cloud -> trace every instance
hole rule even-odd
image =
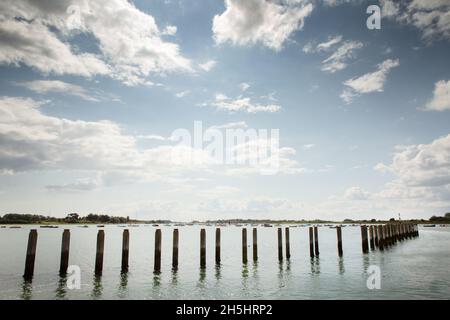
[[[214,107],[218,110],[224,110],[233,113],[240,111],[243,111],[249,113],[257,113],[262,112],[275,113],[281,111],[281,106],[276,104],[267,103],[267,104],[253,102],[250,97],[246,97],[240,96],[234,99],[232,99],[223,94],[220,93],[216,95],[214,102],[206,103],[202,104],[202,106],[210,106]]]
[[[177,98],[181,98],[189,94],[190,92],[190,90],[184,90],[186,91],[182,91],[175,94],[175,95]]]
[[[30,81],[18,83],[18,85],[22,86],[28,89],[40,94],[53,93],[58,93],[76,96],[88,101],[98,102],[99,100],[88,93],[83,87],[65,82],[57,80],[33,80],[35,81]]]
[[[354,51],[363,47],[363,43],[356,41],[351,41],[349,40],[342,42],[342,35],[338,35],[331,37],[329,37],[327,41],[320,43],[316,45],[312,42],[310,42],[302,48],[305,53],[317,53],[334,51],[330,56],[322,61],[322,66],[321,70],[325,72],[333,73],[337,71],[342,70],[346,68],[348,64],[348,60],[354,57]]]
[[[68,184],[56,185],[47,185],[45,188],[50,191],[60,191],[58,192],[66,191],[70,192],[75,191],[90,191],[95,189],[99,186],[99,182],[95,180],[87,179],[80,179],[76,181],[76,182]]]
[[[153,17],[139,10],[131,3],[125,0],[101,0],[97,1],[71,0],[52,0],[43,2],[19,0],[6,0],[1,2],[0,7],[2,14],[0,21],[0,44],[2,48],[0,55],[0,63],[17,65],[22,63],[45,73],[80,75],[87,77],[98,75],[107,75],[128,85],[133,85],[150,83],[147,78],[151,75],[156,75],[172,72],[192,72],[191,62],[180,54],[180,50],[177,44],[162,40],[161,36],[174,31],[174,27],[160,31]],[[99,54],[86,53],[75,53],[70,43],[73,35],[79,33],[88,34],[97,40]],[[77,29],[73,29],[72,17],[67,13],[69,7],[76,8],[80,19]]]
[[[365,191],[359,187],[351,187],[346,190],[344,194],[344,197],[349,200],[366,200],[370,198],[370,193],[366,191]]]
[[[303,28],[304,19],[310,15],[313,9],[312,3],[304,4],[300,1],[291,1],[283,2],[272,0],[225,0],[225,5],[226,9],[222,14],[214,16],[212,28],[215,42],[219,44],[230,42],[234,45],[251,45],[259,43],[271,49],[278,51],[282,49],[283,45],[292,33]]]
[[[388,74],[392,68],[399,66],[399,60],[386,59],[383,63],[378,65],[378,70],[370,73],[365,74],[357,78],[353,78],[348,80],[344,82],[344,85],[349,87],[342,92],[341,97],[344,101],[348,103],[352,102],[353,98],[362,94],[374,92],[382,92],[384,89],[384,85],[386,81]]]
[[[337,71],[345,69],[347,66],[347,60],[354,57],[353,51],[359,49],[363,47],[362,43],[358,41],[346,41],[339,47],[338,47],[334,53],[322,62],[323,65],[321,69],[323,71],[333,73]]]
[[[450,80],[446,82],[445,80],[440,80],[442,81],[438,81],[435,85],[433,98],[426,104],[425,110],[441,111],[450,110]]]
[[[162,32],[163,35],[168,35],[172,36],[176,34],[177,30],[177,27],[175,26],[170,25],[166,26]]]
[[[212,60],[208,60],[208,61],[202,64],[199,64],[200,69],[201,69],[206,72],[210,71],[211,70],[216,66],[217,62],[218,61]]]
[[[246,91],[250,88],[250,84],[244,82],[239,85],[239,86],[241,90],[241,91],[245,92]]]
[[[220,125],[215,125],[208,128],[214,130],[231,129],[245,129],[249,127],[245,121],[241,121],[239,122],[233,122]]]
[[[380,3],[382,6],[382,14],[386,17],[394,19],[400,23],[412,25],[420,30],[425,41],[432,41],[436,39],[443,39],[450,40],[450,2],[446,0],[431,0],[427,1],[413,0],[398,1],[386,0],[381,0]]]

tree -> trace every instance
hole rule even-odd
[[[450,219],[450,212],[445,214],[445,218]]]

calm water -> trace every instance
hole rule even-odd
[[[105,226],[105,252],[103,277],[95,278],[93,274],[94,267],[97,227],[81,228],[77,226],[65,226],[71,229],[70,264],[77,265],[81,268],[81,289],[69,290],[58,275],[61,238],[63,227],[56,229],[38,229],[38,241],[34,279],[31,285],[24,282],[22,278],[29,227],[24,225],[21,229],[0,229],[0,299],[424,299],[450,299],[450,228],[420,228],[420,237],[402,242],[383,252],[375,251],[365,255],[361,254],[360,227],[343,227],[343,241],[344,255],[342,259],[337,256],[336,241],[336,230],[325,227],[319,228],[320,258],[311,260],[309,256],[309,242],[308,227],[290,228],[291,248],[291,260],[278,263],[276,228],[258,228],[259,261],[256,266],[251,260],[251,247],[249,247],[249,263],[244,267],[241,262],[241,227],[222,227],[222,265],[217,268],[214,263],[214,227],[207,227],[207,267],[203,272],[199,268],[199,226],[180,227],[179,270],[174,273],[171,269],[172,228],[162,226],[162,272],[158,275],[153,275],[154,226],[130,227],[130,269],[128,274],[120,275],[122,228],[114,226]],[[380,290],[367,290],[367,268],[371,265],[380,266],[382,278]],[[249,228],[249,244],[251,240],[251,229]]]

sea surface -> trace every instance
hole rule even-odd
[[[450,299],[450,227],[420,228],[420,237],[400,242],[382,252],[376,250],[362,255],[360,228],[348,226],[342,229],[344,255],[340,259],[337,253],[336,230],[325,226],[319,227],[320,258],[310,259],[309,254],[309,235],[307,227],[290,227],[291,258],[278,262],[276,227],[258,227],[258,263],[252,262],[252,228],[248,226],[248,264],[242,265],[241,227],[235,226],[222,227],[222,261],[220,266],[216,266],[214,260],[215,226],[179,226],[179,268],[175,273],[171,266],[173,226],[150,226],[126,227],[130,232],[130,267],[128,273],[121,273],[121,252],[123,227],[108,225],[101,229],[105,229],[105,250],[103,276],[94,277],[97,225],[82,229],[77,225],[60,226],[54,229],[50,229],[27,225],[18,229],[0,228],[0,299]],[[79,289],[68,289],[66,279],[58,275],[62,232],[64,228],[71,229],[70,259],[68,264],[80,266],[81,284]],[[37,250],[34,277],[31,283],[23,280],[23,275],[28,234],[31,228],[38,230]],[[162,265],[160,274],[153,273],[154,237],[156,228],[162,229]],[[200,228],[206,228],[207,244],[207,266],[203,270],[199,268]],[[380,270],[380,288],[369,289],[367,282],[373,283],[374,275],[367,271]]]

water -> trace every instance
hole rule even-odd
[[[81,228],[77,226],[61,226],[57,229],[40,229],[36,226],[24,226],[20,229],[0,229],[0,299],[450,299],[450,228],[420,228],[420,237],[401,242],[384,252],[375,251],[365,255],[361,254],[360,227],[346,227],[342,229],[344,254],[342,258],[337,257],[336,230],[325,227],[319,228],[320,258],[310,259],[308,227],[290,228],[291,260],[278,263],[276,228],[258,228],[258,264],[252,262],[252,247],[248,247],[249,263],[243,267],[241,260],[241,228],[232,226],[222,228],[222,265],[216,268],[214,261],[214,227],[207,227],[207,266],[204,271],[199,268],[199,226],[180,227],[179,267],[177,272],[171,271],[172,227],[161,226],[162,232],[162,269],[159,275],[153,274],[154,226],[130,227],[130,271],[126,274],[120,274],[123,227],[106,226],[104,268],[102,278],[96,278],[93,273],[94,269],[97,227]],[[68,290],[65,279],[58,276],[62,228],[71,228],[70,264],[81,267],[81,289]],[[22,278],[28,234],[31,228],[38,228],[38,240],[34,279],[31,284],[24,282]],[[368,276],[366,272],[369,265],[378,265],[381,271],[381,289],[369,290],[366,284]],[[251,228],[247,239],[251,242]]]

